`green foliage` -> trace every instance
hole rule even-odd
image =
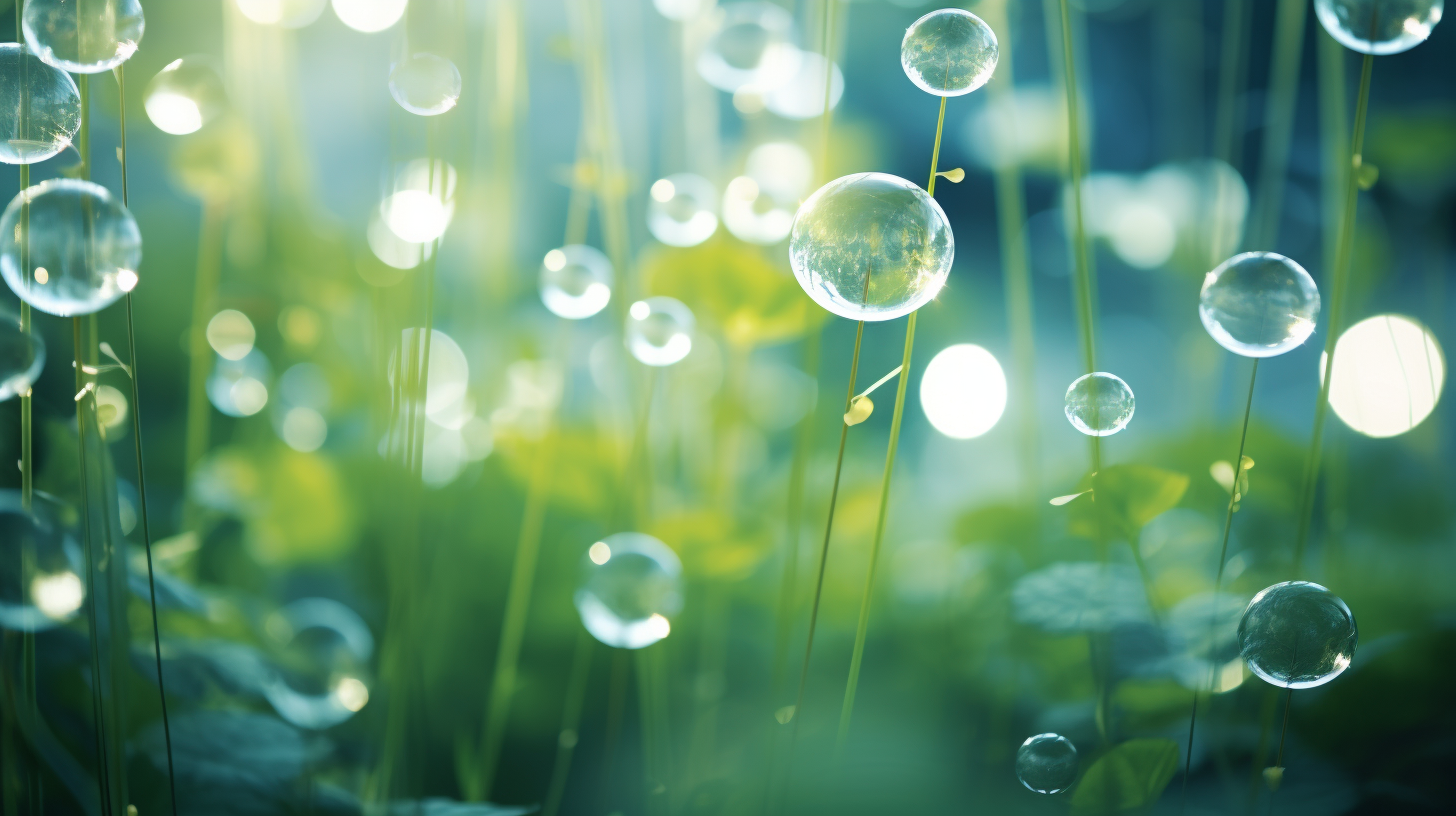
[[[1120,744],[1094,762],[1081,779],[1071,797],[1071,813],[1075,816],[1096,816],[1140,808],[1155,802],[1177,771],[1179,758],[1179,746],[1169,739],[1134,739]]]
[[[1178,505],[1189,485],[1189,476],[1145,465],[1128,464],[1109,467],[1096,474],[1093,479],[1093,489],[1097,507],[1128,539],[1134,539],[1143,526],[1158,516]]]

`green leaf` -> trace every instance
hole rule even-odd
[[[1074,792],[1071,801],[1071,813],[1075,816],[1094,816],[1135,809],[1155,802],[1178,769],[1179,747],[1174,741],[1166,739],[1136,739],[1122,743],[1098,759],[1087,771]]]
[[[1147,523],[1178,504],[1188,487],[1190,478],[1186,475],[1143,465],[1128,464],[1106,468],[1093,477],[1094,497],[1100,509],[1111,517],[1127,536],[1135,536]]]

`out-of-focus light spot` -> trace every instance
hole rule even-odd
[[[1176,247],[1177,237],[1176,228],[1164,209],[1151,200],[1139,200],[1128,203],[1116,211],[1107,227],[1107,233],[1115,252],[1129,265],[1143,269],[1153,269],[1161,266],[1169,260]]]
[[[665,203],[671,201],[676,193],[674,182],[664,178],[654,182],[650,189],[650,194],[653,199],[659,202]]]
[[[662,16],[670,20],[681,21],[693,19],[703,10],[711,4],[711,0],[653,0],[653,5]]]
[[[764,95],[751,86],[746,86],[733,92],[732,101],[734,108],[746,116],[752,116],[760,113],[766,108],[766,101]]]
[[[1352,326],[1342,334],[1336,344],[1329,398],[1331,407],[1346,425],[1364,435],[1377,438],[1393,437],[1409,431],[1425,420],[1435,408],[1444,385],[1445,367],[1444,355],[1434,335],[1419,322],[1401,315],[1388,314],[1368,318]],[[1322,354],[1320,372],[1322,378],[1326,361]]]
[[[1226,663],[1219,669],[1212,692],[1222,694],[1238,688],[1243,682],[1245,678],[1245,666],[1242,658],[1237,658]]]
[[[307,407],[295,407],[287,411],[282,423],[282,438],[287,445],[295,450],[306,453],[315,451],[321,447],[327,438],[328,425],[326,420],[319,412]]]
[[[84,585],[75,573],[68,571],[49,575],[38,575],[31,581],[31,596],[35,606],[42,614],[54,620],[65,620],[79,610],[84,598]]]
[[[49,279],[49,272],[43,267],[36,267],[34,271],[34,277],[37,283],[43,285],[47,283]]]
[[[388,266],[398,270],[407,270],[415,268],[429,255],[428,245],[422,243],[406,241],[398,236],[385,222],[380,213],[374,213],[366,230],[366,238],[372,253],[382,262]],[[400,279],[394,276],[377,277],[379,281],[369,280],[374,285],[392,285]]]
[[[443,203],[435,196],[427,192],[418,190],[402,190],[388,196],[380,206],[385,223],[400,239],[413,243],[422,243],[440,238],[448,225],[449,216]]]
[[[237,7],[244,16],[253,22],[264,25],[278,25],[288,28],[301,28],[314,22],[322,13],[327,0],[236,0]]]
[[[382,31],[392,26],[402,18],[408,4],[408,0],[332,0],[332,8],[340,20],[351,29],[365,33],[373,33]]]
[[[357,678],[347,676],[340,679],[334,689],[334,697],[342,707],[352,712],[359,712],[369,702],[369,693],[368,688],[362,681]]]
[[[267,382],[271,382],[272,372],[267,359],[258,349],[254,348],[240,360],[229,360],[220,356],[216,361],[213,371],[206,384],[207,397],[219,411],[229,416],[238,417],[250,416],[257,413],[266,405],[269,397]]]
[[[588,551],[588,556],[593,563],[600,565],[607,563],[611,556],[611,550],[609,545],[602,541],[598,541],[591,546]]]
[[[651,307],[644,301],[638,301],[633,303],[629,309],[629,313],[632,318],[636,320],[644,320],[651,314]]]
[[[316,345],[322,335],[322,322],[318,312],[306,306],[292,305],[281,310],[278,321],[279,332],[290,343],[306,349]]]
[[[241,311],[226,309],[219,312],[209,321],[206,331],[206,336],[209,344],[217,354],[225,359],[235,361],[243,359],[252,351],[256,338],[256,330],[250,319]]]
[[[1007,382],[1001,366],[989,351],[974,344],[957,344],[944,349],[933,358],[922,377],[920,395],[922,407],[932,426],[948,437],[959,439],[975,438],[989,431],[1001,418],[1007,403]]]
[[[128,401],[124,394],[118,389],[109,385],[101,385],[96,388],[95,397],[97,419],[107,431],[113,431],[118,428],[122,427],[128,416]]]
[[[124,292],[131,292],[139,282],[139,278],[136,272],[125,268],[120,268],[117,273],[117,286]]]
[[[752,149],[746,157],[744,175],[755,181],[760,191],[776,196],[796,200],[806,196],[813,181],[813,161],[807,150],[794,142],[767,142]]]
[[[266,405],[268,398],[268,391],[264,383],[250,377],[243,377],[231,386],[230,394],[233,404],[240,416],[251,416],[262,410]]]
[[[786,119],[799,120],[809,119],[823,115],[825,106],[826,61],[822,55],[811,52],[800,52],[797,69],[788,79],[764,95],[764,105],[771,112]],[[829,106],[831,110],[839,103],[844,91],[843,73],[837,64],[832,64],[831,77],[829,84]]]
[[[548,269],[552,271],[559,271],[565,267],[567,260],[565,253],[560,249],[553,249],[547,252],[543,260],[543,265]]]
[[[671,628],[669,620],[661,614],[653,613],[646,623],[645,633],[655,641],[666,638],[670,634]]]
[[[459,430],[465,449],[465,458],[470,461],[480,461],[485,459],[493,452],[494,444],[494,431],[490,422],[479,417],[471,417]]]
[[[169,92],[158,92],[147,96],[145,103],[145,110],[152,123],[161,130],[171,135],[186,135],[200,130],[204,123],[201,108],[195,100],[182,94]]]

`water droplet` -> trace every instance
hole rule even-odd
[[[1310,582],[1294,581],[1275,584],[1258,593],[1249,604],[1239,624],[1238,637],[1241,652],[1250,669],[1261,678],[1276,686],[1301,689],[1322,685],[1335,678],[1349,666],[1357,645],[1358,633],[1354,617],[1347,605],[1327,588]]]
[[[905,315],[934,299],[946,281],[954,256],[954,239],[948,220],[938,204],[921,188],[904,179],[881,173],[865,173],[842,177],[820,188],[800,207],[794,221],[790,244],[790,261],[800,285],[821,306],[839,316],[855,320],[885,321]]]
[[[1132,391],[1125,381],[1115,375],[1104,372],[1096,372],[1080,377],[1069,386],[1065,396],[1065,415],[1074,427],[1084,434],[1092,436],[1108,436],[1123,430],[1131,420],[1135,409],[1135,399]]]
[[[325,598],[304,598],[295,601],[271,614],[265,621],[264,630],[271,638],[279,658],[264,683],[263,692],[280,716],[299,727],[320,730],[335,726],[349,719],[369,702],[367,666],[374,649],[374,640],[368,627],[354,611],[336,601]]]
[[[583,319],[599,313],[610,302],[613,279],[613,266],[603,253],[593,247],[582,245],[569,245],[547,252],[541,267],[539,289],[543,303],[552,313],[567,319]]]
[[[0,104],[0,161],[9,164],[31,164],[51,158],[72,144],[80,125],[80,97],[75,81],[64,71],[44,62],[23,44],[0,44],[0,75],[7,77],[4,97]]]
[[[1251,252],[1234,256],[1206,275],[1200,295],[1199,315],[1206,329],[1217,343],[1236,354],[1258,358],[1280,355],[1302,344],[1314,330],[1320,309],[1320,297],[1314,281],[1305,270],[1289,258],[1271,252]]]
[[[144,14],[139,0],[88,0],[84,13],[78,13],[76,0],[30,0],[25,3],[22,26],[26,41],[41,59],[65,71],[88,74],[108,71],[129,59],[136,51],[145,29]]]
[[[407,111],[423,116],[433,116],[442,114],[454,108],[458,102],[462,88],[461,76],[455,65],[445,57],[425,52],[421,52],[404,59],[395,66],[390,75],[389,86],[392,96]]]
[[[1052,733],[1043,733],[1027,738],[1018,749],[1016,760],[1017,777],[1028,790],[1044,794],[1055,794],[1066,790],[1075,779],[1078,766],[1077,752],[1072,742],[1063,736]]]
[[[676,554],[658,539],[641,533],[625,532],[613,535],[593,544],[583,562],[583,579],[574,599],[583,624],[591,635],[607,645],[619,648],[637,649],[652,645],[670,634],[669,617],[676,614],[682,606],[681,565]],[[608,557],[600,562],[592,555],[600,556],[599,546],[607,547]]]
[[[901,44],[901,64],[907,76],[921,89],[932,94],[945,97],[965,95],[983,86],[991,77],[998,61],[998,45],[996,35],[987,24],[974,14],[960,9],[942,9],[928,13],[919,19],[907,29]]]
[[[630,308],[625,333],[626,345],[631,354],[641,363],[652,366],[669,366],[681,361],[692,350],[692,335],[695,324],[694,316],[687,306],[674,299],[666,297],[654,297],[634,303]]]
[[[1317,18],[1328,34],[1344,46],[1362,54],[1386,55],[1404,52],[1425,41],[1442,18],[1444,0],[1316,0],[1314,5]]]

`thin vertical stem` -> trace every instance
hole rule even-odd
[[[1253,227],[1254,232],[1248,245],[1256,249],[1272,249],[1277,239],[1296,108],[1307,4],[1306,0],[1279,0],[1271,61],[1272,65],[1269,91],[1264,118],[1268,124],[1264,132],[1257,196],[1254,208]]]
[[[222,237],[222,207],[216,200],[203,200],[189,344],[190,366],[189,370],[184,469],[184,529],[199,533],[197,507],[190,497],[192,474],[209,447],[211,417],[206,389],[206,382],[212,362],[206,331],[207,323],[214,307],[221,269]]]
[[[1279,743],[1274,767],[1279,768],[1283,768],[1283,760],[1284,750],[1292,705],[1292,697],[1293,687],[1287,687],[1284,716],[1280,734]]]
[[[579,741],[579,729],[591,665],[595,641],[584,628],[579,631],[576,647],[570,669],[562,722],[552,774],[542,811],[543,816],[556,816],[563,798],[575,747]]]
[[[824,107],[820,120],[820,159],[819,178],[821,183],[829,181],[830,149],[830,137],[833,117],[831,108],[834,44],[834,18],[838,0],[823,0],[823,31],[821,40],[826,69],[823,100]]]
[[[1218,604],[1218,595],[1221,590],[1227,559],[1227,552],[1233,516],[1239,499],[1239,483],[1243,470],[1242,465],[1259,362],[1259,358],[1254,358],[1252,364],[1247,399],[1239,438],[1238,453],[1234,461],[1234,480],[1231,488],[1213,592],[1213,612],[1210,618],[1210,689],[1217,669],[1212,649],[1213,638],[1216,628]],[[1199,700],[1199,690],[1194,688],[1190,724],[1185,753],[1185,765],[1182,786],[1182,799],[1180,811],[1186,806],[1188,785]]]
[[[1304,469],[1299,520],[1291,573],[1297,576],[1301,571],[1311,525],[1320,465],[1322,434],[1327,415],[1336,344],[1342,327],[1344,301],[1347,296],[1349,271],[1354,243],[1358,194],[1358,181],[1369,102],[1374,57],[1368,54],[1364,56],[1351,144],[1351,161],[1347,173],[1344,207],[1332,276],[1330,304],[1321,385],[1315,409],[1311,438]]]
[[[178,816],[174,761],[160,647],[160,632],[157,606],[152,545],[150,532],[140,410],[138,362],[132,292],[128,291],[125,296],[128,351],[131,367],[130,373],[132,426],[138,483],[138,513],[146,558],[149,598],[154,641],[154,652],[167,762],[170,799],[173,816]],[[125,63],[114,69],[118,85],[121,182],[122,204],[129,207],[127,161],[125,74]]]
[[[1072,247],[1074,264],[1074,295],[1078,305],[1078,319],[1084,364],[1088,373],[1095,371],[1095,333],[1094,282],[1084,224],[1082,188],[1083,168],[1083,147],[1080,124],[1079,97],[1070,10],[1068,0],[1060,0],[1062,52],[1068,135],[1068,169],[1071,192],[1073,215]]]
[[[99,582],[96,569],[97,558],[93,548],[89,494],[89,471],[86,453],[86,424],[85,411],[89,394],[84,365],[81,317],[72,317],[75,377],[80,506],[82,523],[83,557],[86,568],[86,598],[90,655],[91,684],[98,787],[102,813],[112,815],[111,787],[109,779],[110,765],[108,757],[102,663],[99,642],[101,636],[97,603]],[[83,120],[87,108],[83,105]]]
[[[1242,118],[1239,105],[1244,63],[1247,52],[1246,35],[1249,0],[1226,0],[1224,7],[1220,64],[1218,105],[1216,113],[1214,141],[1214,156],[1238,168],[1241,150],[1240,127]]]

